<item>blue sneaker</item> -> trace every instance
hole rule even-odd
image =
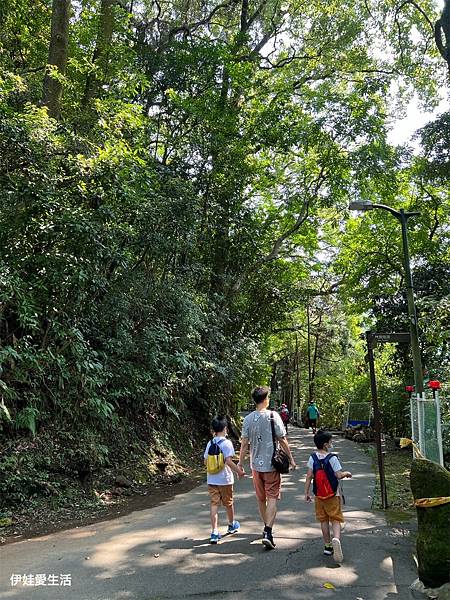
[[[227,529],[228,534],[233,534],[237,532],[240,527],[240,523],[237,521],[233,521],[233,523],[228,525],[228,531]]]
[[[220,539],[221,539],[221,535],[218,533],[212,532],[210,538],[210,543],[213,544],[217,544]]]

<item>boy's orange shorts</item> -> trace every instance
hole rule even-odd
[[[229,507],[233,505],[233,485],[208,485],[208,491],[210,496],[210,500],[212,505],[220,506],[221,503],[225,507]]]
[[[340,496],[335,496],[324,500],[316,497],[315,498],[315,511],[316,517],[319,522],[332,521],[344,522],[344,518],[342,513],[341,504],[341,500]]]

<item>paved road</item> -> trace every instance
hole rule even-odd
[[[313,507],[303,502],[304,467],[312,447],[312,434],[303,430],[290,428],[290,440],[300,469],[284,477],[283,495],[274,529],[277,550],[267,552],[260,542],[261,524],[256,516],[256,506],[250,477],[235,484],[237,517],[243,525],[239,533],[227,537],[217,546],[209,545],[209,509],[206,485],[202,485],[159,506],[110,521],[5,546],[0,551],[0,598],[15,600],[159,600],[183,598],[201,599],[252,600],[267,598],[278,600],[337,598],[341,600],[405,600],[409,599],[408,586],[416,577],[412,541],[407,530],[386,525],[383,514],[371,510],[374,476],[368,456],[352,442],[338,438],[333,441],[345,468],[352,471],[354,479],[345,482],[347,528],[343,540],[345,563],[339,567],[332,558],[321,555],[323,548],[318,525],[314,522]],[[51,575],[71,575],[71,586],[23,586],[22,582],[12,587],[9,577],[13,574]],[[335,589],[323,588],[324,583],[331,583]],[[221,523],[225,524],[225,515],[221,512]]]

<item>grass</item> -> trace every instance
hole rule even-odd
[[[415,517],[415,512],[409,478],[412,459],[412,451],[408,448],[400,450],[396,449],[388,450],[384,456],[385,475],[388,503],[388,507],[386,514],[389,522],[401,522],[408,521]],[[381,497],[379,481],[378,478],[373,501],[373,508],[381,508]],[[377,457],[375,448],[371,448],[371,453],[375,470],[378,471]]]

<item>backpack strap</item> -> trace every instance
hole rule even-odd
[[[223,441],[224,443],[225,439],[222,439],[218,441],[214,441],[214,437],[209,443],[208,452],[209,455],[210,449],[211,449],[213,445],[217,445],[219,448],[220,452],[222,452],[221,448],[220,447]]]
[[[334,491],[336,492],[339,486],[339,481],[335,474],[334,470],[331,464],[330,465],[331,458],[335,455],[331,454],[328,454],[323,460],[323,466],[327,473],[330,481],[330,483]]]
[[[320,460],[315,452],[314,452],[309,456],[311,456],[313,463],[313,478],[312,482],[313,492],[315,496],[317,493],[317,488],[315,475],[316,473],[320,468]]]
[[[222,442],[226,441],[226,438],[223,438],[217,441],[214,441],[214,439],[211,440],[211,444],[217,444],[219,447],[222,443]]]

